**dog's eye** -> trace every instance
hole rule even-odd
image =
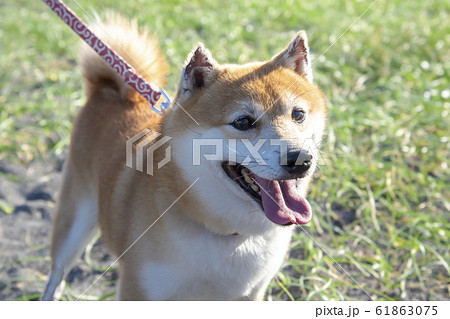
[[[292,112],[292,119],[297,122],[300,123],[304,121],[306,115],[304,111],[296,109],[295,108]]]
[[[251,118],[247,117],[242,117],[237,119],[231,123],[229,124],[232,125],[235,129],[239,130],[244,131],[254,127],[254,125],[252,125],[253,121]]]

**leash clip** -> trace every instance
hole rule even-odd
[[[155,105],[150,104],[151,108],[156,112],[161,115],[163,114],[166,109],[170,106],[171,100],[166,92],[162,89],[158,92],[163,95],[165,99],[165,101],[161,103],[160,108],[161,109],[156,108]]]

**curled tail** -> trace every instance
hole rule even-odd
[[[168,71],[167,63],[159,47],[157,39],[149,35],[148,31],[139,30],[136,20],[131,20],[112,12],[105,14],[105,19],[97,19],[96,23],[90,26],[94,33],[129,64],[147,81],[156,87],[156,88],[165,84]],[[86,87],[86,93],[88,98],[97,90],[103,87],[108,87],[117,91],[122,99],[127,99],[139,93],[125,83],[121,76],[111,67],[93,50],[85,43],[83,43],[80,54],[80,62],[83,76]]]

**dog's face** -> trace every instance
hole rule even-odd
[[[311,64],[306,35],[300,31],[287,48],[267,62],[242,65],[219,65],[202,45],[192,52],[181,75],[176,101],[180,106],[174,105],[169,130],[173,135],[173,153],[175,160],[188,179],[200,178],[199,183],[204,186],[202,203],[210,201],[215,207],[210,207],[221,226],[211,226],[212,230],[222,233],[235,229],[254,230],[268,227],[268,221],[281,225],[304,224],[311,219],[311,208],[305,197],[308,184],[319,157],[318,147],[324,130],[326,114],[325,101],[320,91],[312,82]],[[197,126],[190,117],[196,120]]]

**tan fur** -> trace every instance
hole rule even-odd
[[[106,12],[104,21],[100,20],[90,26],[91,30],[117,54],[123,58],[147,81],[158,88],[165,85],[168,71],[168,67],[164,57],[161,53],[157,40],[153,37],[145,30],[139,30],[136,20],[129,20],[112,12]],[[121,76],[102,60],[87,44],[83,42],[80,52],[80,62],[84,80],[86,85],[85,89],[88,99],[96,88],[108,85],[119,92],[122,98],[127,99],[127,94],[137,95],[133,89],[125,84]]]
[[[261,114],[260,127],[269,126],[280,136],[293,135],[292,130],[284,124],[286,117],[286,98],[279,98],[287,90],[286,96],[299,96],[308,102],[311,116],[317,116],[317,123],[311,122],[305,125],[316,125],[320,140],[325,120],[325,105],[323,96],[316,86],[292,70],[282,66],[280,55],[265,63],[255,63],[242,66],[214,64],[203,89],[187,100],[177,93],[176,100],[199,123],[198,127],[187,114],[176,106],[161,116],[152,111],[144,99],[124,83],[122,79],[90,49],[84,46],[81,55],[81,64],[88,99],[77,118],[73,129],[69,154],[65,168],[65,175],[56,215],[52,243],[52,260],[56,260],[61,253],[64,240],[73,222],[79,198],[87,194],[95,197],[98,204],[98,218],[103,240],[109,250],[117,256],[122,255],[133,243],[186,189],[192,182],[176,161],[171,161],[151,176],[125,166],[125,144],[127,140],[145,128],[173,137],[189,135],[194,131],[217,127],[229,138],[252,138],[260,132],[259,128],[251,132],[228,132],[226,126],[229,122],[227,115],[239,110],[241,101],[249,98],[262,108],[255,108],[256,115]],[[150,260],[163,264],[174,259],[179,251],[172,238],[183,228],[192,238],[199,236],[198,229],[204,229],[206,235],[226,245],[234,243],[240,244],[252,239],[251,235],[246,236],[245,229],[239,230],[241,236],[230,236],[238,230],[228,219],[210,215],[211,205],[202,201],[194,186],[141,238],[120,258],[120,298],[130,300],[148,299],[149,295],[142,286],[141,265]],[[114,41],[100,32],[100,36],[150,82],[164,85],[167,67],[154,38],[138,32],[137,24],[110,13],[107,22],[101,27],[113,37]],[[247,295],[235,296],[235,299],[263,299],[268,280],[264,280]],[[215,300],[222,282],[201,286],[203,290],[198,296],[209,296]],[[197,299],[195,292],[182,294],[178,291],[173,293],[168,299]],[[164,149],[158,149],[155,153],[155,163],[164,157]],[[287,252],[287,242],[280,246],[281,256]],[[273,235],[286,231],[277,226],[273,231]],[[178,154],[175,143],[173,149],[174,157],[179,158],[183,154]],[[63,267],[54,263],[54,268]],[[291,235],[286,233],[284,239]]]

